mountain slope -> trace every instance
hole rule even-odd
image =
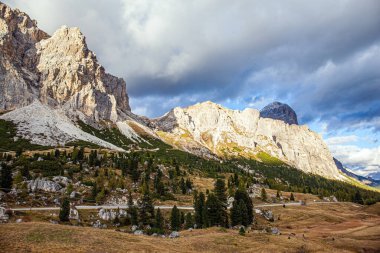
[[[86,141],[108,148],[116,150],[123,151],[123,149],[85,132],[75,125],[65,114],[62,110],[54,110],[48,106],[43,104],[36,100],[36,101],[29,105],[5,114],[0,117],[2,119],[14,122],[17,126],[18,132],[18,136],[25,139],[31,140],[31,143],[46,146],[62,146],[71,141],[80,140]]]
[[[341,176],[326,145],[320,136],[312,131],[306,126],[290,125],[282,121],[265,118],[260,117],[260,112],[253,109],[246,109],[242,111],[229,110],[211,102],[204,102],[185,108],[175,108],[164,116],[160,118],[153,120],[151,126],[155,128],[158,135],[170,144],[172,144],[184,150],[190,150],[207,148],[207,155],[214,154],[225,158],[241,156],[252,158],[260,159],[259,154],[264,152],[308,173],[313,173],[330,178],[340,179]]]

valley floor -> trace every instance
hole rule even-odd
[[[272,235],[255,230],[249,232],[244,236],[238,235],[238,230],[214,228],[180,232],[181,237],[176,239],[160,238],[149,236],[139,236],[107,229],[98,229],[87,227],[79,227],[38,222],[9,223],[0,225],[0,252],[136,252],[289,252],[380,252],[380,203],[370,206],[360,206],[349,202],[331,205],[290,206],[285,208],[275,207],[270,208],[280,219],[269,224],[280,229],[281,235]],[[260,219],[259,223],[267,222]]]

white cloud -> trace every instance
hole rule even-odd
[[[351,135],[347,136],[342,136],[332,137],[325,140],[325,141],[328,145],[332,145],[345,144],[355,142],[359,139],[358,138],[356,135]]]
[[[372,172],[380,172],[380,147],[368,148],[362,148],[357,146],[351,145],[330,145],[330,148],[333,155],[335,157],[342,162],[344,166],[352,169],[362,175],[367,175]]]

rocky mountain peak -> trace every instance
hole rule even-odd
[[[277,102],[273,102],[264,107],[260,112],[260,117],[265,118],[270,118],[284,121],[285,123],[298,125],[297,115],[296,114],[294,110],[288,105],[283,103]]]
[[[104,69],[98,62],[95,54],[88,49],[84,35],[80,32],[79,28],[70,28],[63,26],[55,32],[51,38],[42,41],[36,45],[37,54],[39,57],[39,62],[37,68],[41,78],[41,90],[40,97],[43,102],[55,105],[63,105],[68,108],[80,111],[96,121],[100,119],[107,119],[115,122],[119,115],[118,110],[122,112],[130,111],[129,102],[126,90],[126,85],[123,79],[107,74]]]
[[[0,57],[0,104],[0,110],[11,110],[31,104],[36,99],[51,106],[65,108],[69,114],[79,114],[89,121],[109,120],[114,122],[124,119],[126,114],[130,112],[129,100],[126,90],[125,80],[106,73],[104,67],[99,64],[95,55],[87,46],[85,37],[78,28],[69,28],[64,26],[57,30],[51,37],[37,27],[37,23],[29,18],[25,13],[12,9],[0,2],[0,49],[2,53]]]

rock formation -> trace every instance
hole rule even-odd
[[[95,54],[87,48],[85,38],[78,28],[68,28],[63,26],[50,37],[38,28],[36,22],[30,19],[28,15],[18,10],[13,10],[4,4],[0,2],[0,49],[2,53],[0,57],[0,104],[0,110],[10,110],[31,104],[34,100],[38,99],[45,104],[65,109],[68,114],[73,115],[79,114],[81,118],[90,121],[109,120],[113,122],[124,119],[130,110],[129,101],[126,91],[126,85],[123,79],[107,74],[104,69],[97,61]]]
[[[246,109],[242,111],[226,109],[219,105],[209,102],[204,102],[185,108],[175,108],[171,111],[162,117],[154,120],[151,125],[155,128],[158,135],[167,142],[179,148],[190,152],[196,148],[199,150],[207,150],[206,155],[214,154],[221,157],[242,156],[250,158],[260,158],[259,153],[264,152],[308,173],[313,173],[325,176],[331,178],[340,178],[341,176],[335,165],[333,158],[328,149],[321,136],[311,130],[306,126],[290,125],[282,121],[265,118],[260,117],[260,112],[253,109]]]
[[[298,123],[297,116],[295,112],[289,105],[278,102],[274,102],[264,107],[260,112],[260,117],[267,118],[275,119],[284,121],[285,123],[298,125]]]
[[[57,192],[61,190],[62,188],[58,183],[45,179],[40,179],[39,178],[32,180],[28,181],[28,185],[27,186],[29,190],[29,191],[34,192],[38,190],[49,192]]]

